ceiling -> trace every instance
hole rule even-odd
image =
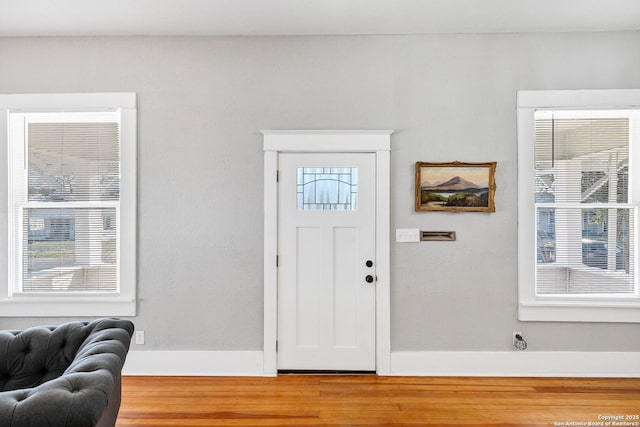
[[[0,0],[0,36],[141,35],[333,35],[360,34],[502,33],[509,32],[563,32],[640,30],[640,0]]]

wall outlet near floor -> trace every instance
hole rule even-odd
[[[142,331],[136,331],[135,334],[135,344],[140,345],[141,345],[145,344],[145,332],[141,330]]]
[[[520,350],[526,350],[527,346],[527,344],[523,337],[522,332],[518,331],[513,331],[512,338],[512,344],[515,349]],[[518,335],[520,338],[519,340],[517,337]]]

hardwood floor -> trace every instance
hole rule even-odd
[[[234,377],[124,377],[122,403],[117,427],[144,426],[414,426],[443,425],[486,426],[526,426],[593,425],[640,425],[640,379],[479,378],[419,377],[379,377],[370,375],[340,376],[285,375],[274,378]],[[602,417],[623,416],[617,420]]]

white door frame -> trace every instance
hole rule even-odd
[[[376,154],[376,272],[377,276],[376,289],[376,371],[378,375],[390,375],[391,348],[390,343],[390,136],[393,131],[387,130],[365,131],[309,131],[263,130],[264,170],[264,339],[263,362],[265,376],[277,376],[276,342],[277,338],[277,306],[278,272],[276,263],[278,252],[278,187],[277,183],[278,163],[278,154],[284,152],[367,152]]]

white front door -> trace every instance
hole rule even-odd
[[[363,370],[374,371],[376,367],[376,289],[375,237],[376,225],[376,159],[374,153],[281,153],[278,157],[279,180],[278,197],[278,343],[277,364],[279,370]]]

